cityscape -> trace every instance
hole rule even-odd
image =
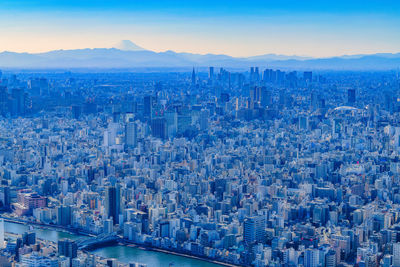
[[[373,38],[374,27],[364,36],[364,27],[359,28],[360,43],[353,42],[351,37],[334,46],[322,47],[324,41],[317,29],[309,47],[302,47],[303,37],[293,44],[293,56],[285,47],[243,43],[247,48],[234,45],[242,38],[252,41],[254,28],[247,33],[241,32],[240,23],[230,20],[244,14],[248,24],[276,23],[287,16],[280,13],[285,10],[299,20],[298,29],[305,29],[304,15],[311,16],[326,29],[332,27],[319,15],[342,8],[326,16],[360,19],[351,28],[377,14],[381,15],[378,25],[390,23],[398,27],[400,4],[390,0],[391,9],[367,0],[363,7],[360,1],[338,1],[335,7],[306,0],[303,7],[289,0],[286,6],[256,0],[258,8],[235,1],[228,3],[216,1],[214,15],[208,1],[181,5],[180,1],[154,1],[153,4],[117,1],[115,5],[101,1],[97,5],[89,1],[60,1],[58,6],[50,1],[22,1],[0,3],[0,14],[44,15],[31,23],[49,32],[36,46],[27,39],[21,43],[15,38],[24,31],[15,33],[7,23],[0,33],[0,91],[0,267],[216,267],[220,266],[289,267],[293,266],[316,267],[400,267],[400,41],[398,28],[382,27],[387,35],[379,41],[388,45],[383,49]],[[143,22],[156,27],[144,18],[158,15],[166,28],[181,29],[167,39],[176,39],[177,51],[158,48],[163,42],[142,33],[143,43],[154,43],[154,47],[146,49],[125,38],[115,45],[84,45],[85,34],[95,34],[99,28],[116,24],[115,36],[122,26],[106,19],[126,19],[136,13]],[[202,36],[204,44],[197,46],[189,40],[201,36],[203,29],[188,22],[218,19],[230,21],[243,36],[226,43],[226,51],[205,53],[207,35]],[[61,20],[89,20],[81,27],[82,35],[64,46],[49,40],[59,34],[46,23],[50,17],[69,39],[80,30],[74,25],[64,29]],[[227,31],[225,37],[231,38],[231,32],[222,23],[207,31],[216,35],[220,27]],[[259,16],[270,11],[279,14],[263,21]],[[197,28],[196,36],[186,35],[185,27]],[[262,56],[251,53],[263,47],[268,48]],[[91,18],[102,22],[99,27],[90,26]],[[148,26],[147,30],[158,36],[164,35]],[[346,31],[338,24],[337,36]],[[191,52],[182,52],[186,45],[193,47]],[[179,28],[175,21],[189,23]],[[276,38],[283,38],[284,33],[276,33]],[[82,47],[72,47],[74,43],[82,43]],[[113,13],[110,18],[100,16]],[[14,18],[18,26],[21,18]],[[146,27],[135,21],[137,27]],[[187,44],[179,40],[189,39]]]

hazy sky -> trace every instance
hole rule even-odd
[[[167,0],[152,1],[116,0],[49,0],[45,1],[33,0],[0,0],[0,51],[37,52],[60,49],[111,47],[121,40],[128,39],[145,48],[156,51],[173,50],[179,52],[209,53],[226,54],[234,56],[249,56],[271,53],[291,55],[303,55],[321,57],[349,54],[387,52],[400,52],[400,1],[337,0],[333,1],[321,0],[265,0],[261,1],[243,0],[200,0],[171,1]]]

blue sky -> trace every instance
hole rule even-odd
[[[63,0],[54,1],[1,0],[0,5],[0,51],[37,52],[59,49],[110,47],[122,39],[129,39],[141,46],[156,51],[173,50],[183,52],[228,54],[235,56],[247,56],[271,53],[293,55],[303,55],[321,57],[349,54],[387,52],[400,52],[400,1],[341,1],[299,1],[289,0],[239,1],[235,0],[211,1],[173,1],[169,0],[147,1]]]

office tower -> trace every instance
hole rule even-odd
[[[31,245],[35,244],[36,242],[36,233],[34,232],[24,232],[22,236],[23,244],[28,246]]]
[[[106,266],[111,267],[117,267],[118,265],[118,263],[116,259],[107,259],[106,262]]]
[[[264,242],[265,240],[266,235],[265,228],[265,217],[263,216],[254,216],[252,217],[247,217],[244,222],[244,242],[248,244],[249,244],[257,242]]]
[[[152,134],[154,137],[163,139],[167,138],[167,128],[166,119],[164,118],[156,118],[151,121],[151,126]]]
[[[356,93],[355,89],[348,89],[347,101],[349,105],[354,105],[356,101]]]
[[[393,246],[393,257],[392,261],[393,267],[399,267],[400,265],[400,243],[394,243]]]
[[[319,251],[316,249],[306,249],[304,253],[304,267],[317,267],[319,263]]]
[[[11,209],[10,208],[10,188],[7,186],[0,186],[0,209],[7,210]]]
[[[303,80],[306,82],[312,82],[312,72],[310,71],[305,71],[303,74]]]
[[[103,140],[104,147],[105,146],[112,146],[116,144],[117,132],[118,132],[119,124],[114,122],[109,124],[107,130],[104,131]]]
[[[202,111],[201,109],[200,118],[200,130],[203,130],[201,131],[208,129],[209,112],[208,110],[203,109]]]
[[[178,133],[182,134],[189,129],[192,123],[192,117],[189,115],[182,115],[178,116]]]
[[[85,102],[83,109],[85,114],[93,114],[97,112],[97,104],[92,100],[88,100],[90,101]]]
[[[250,81],[251,83],[254,79],[254,67],[251,67],[250,70],[250,76],[249,79],[250,77]]]
[[[82,107],[78,105],[72,105],[72,115],[74,119],[78,120],[80,118],[82,111]]]
[[[209,80],[212,80],[210,81],[214,80],[214,67],[209,67]]]
[[[165,116],[167,127],[167,136],[169,137],[173,137],[176,135],[178,126],[178,114],[175,109],[169,109],[165,112]]]
[[[196,83],[196,75],[195,70],[193,67],[192,75],[191,79],[192,85],[195,85]]]
[[[77,245],[75,241],[68,239],[63,239],[58,241],[58,254],[66,257],[70,258],[70,260],[77,257],[78,246]]]
[[[282,88],[279,92],[279,104],[280,106],[284,106],[286,101],[285,102],[286,98],[286,91],[283,89]]]
[[[114,232],[113,227],[113,221],[110,219],[106,219],[105,221],[104,219],[103,226],[103,232],[109,234],[113,232]]]
[[[272,100],[271,91],[269,90],[264,86],[262,87],[261,88],[261,97],[260,104],[261,102],[261,107],[266,108],[266,107],[271,105],[272,104]]]
[[[153,102],[154,100],[152,96],[148,95],[144,97],[144,117],[148,119],[151,118],[152,114]]]
[[[7,91],[7,87],[5,86],[0,86],[0,113],[3,117],[4,116],[9,112],[8,104],[9,106],[9,95]]]
[[[71,224],[72,218],[71,212],[72,214],[71,208],[70,206],[66,206],[62,205],[62,206],[57,207],[57,222],[59,225],[68,226]]]
[[[318,109],[318,101],[319,97],[317,93],[313,91],[312,93],[311,91],[310,102],[310,107],[312,108],[309,108],[313,111]]]
[[[307,130],[309,125],[308,118],[307,116],[300,116],[299,119],[299,129],[302,130]]]
[[[254,76],[254,80],[257,81],[259,80],[259,68],[257,67],[255,67]]]
[[[250,99],[252,103],[259,103],[261,100],[263,87],[255,86],[251,89],[250,90]]]
[[[40,95],[48,95],[49,93],[49,87],[48,80],[45,78],[40,78]]]
[[[136,147],[137,143],[137,124],[134,122],[130,122],[132,121],[128,122],[127,122],[125,126],[125,142],[127,146],[132,147]]]
[[[332,249],[331,248],[325,256],[325,266],[328,267],[335,267],[337,266],[336,259],[336,251]]]
[[[5,241],[4,234],[5,236],[4,223],[4,219],[2,218],[0,218],[0,249],[6,248],[5,247]]]
[[[118,185],[114,186],[109,186],[106,188],[105,203],[106,212],[107,218],[112,218],[114,224],[118,224],[119,222],[119,216],[121,213],[121,192],[120,187],[121,186]]]
[[[15,116],[16,115],[17,116],[24,115],[25,113],[25,97],[24,90],[19,88],[14,88],[15,89],[12,89],[11,97],[12,95],[11,104],[11,114]]]

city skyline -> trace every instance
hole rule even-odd
[[[192,1],[188,4],[183,4],[178,1],[153,1],[149,3],[114,1],[110,3],[106,1],[84,1],[83,3],[75,1],[14,1],[1,1],[0,6],[0,20],[2,41],[0,45],[0,51],[27,52],[34,53],[62,49],[105,48],[111,47],[120,40],[128,39],[147,49],[157,52],[170,50],[200,54],[224,54],[237,57],[243,57],[267,54],[276,54],[318,57],[327,57],[358,54],[389,53],[400,52],[399,12],[400,4],[394,1],[337,1],[333,4],[312,1],[296,2],[291,0],[278,3],[270,1],[253,1],[244,4],[239,1],[220,1],[213,3],[206,1]]]

